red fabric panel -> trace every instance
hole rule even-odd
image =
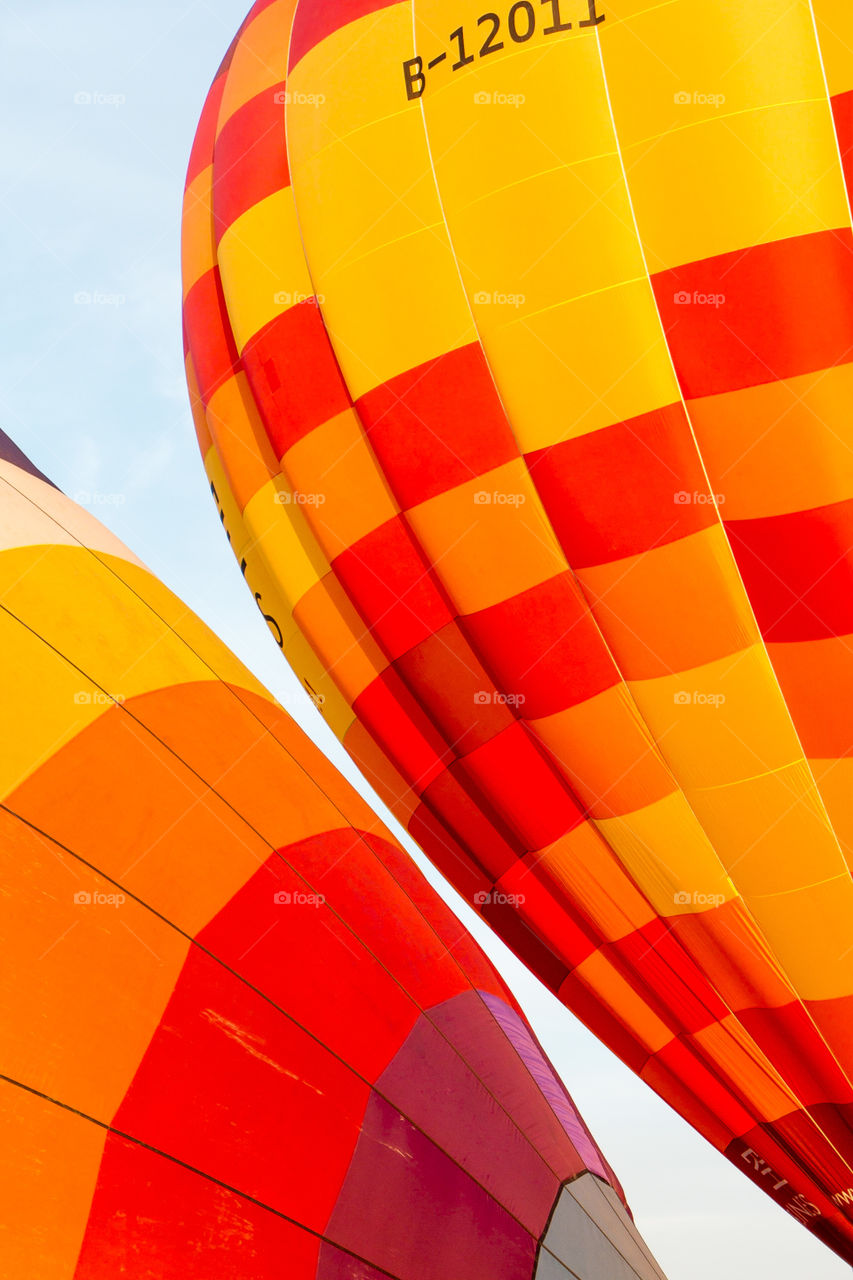
[[[403,518],[398,515],[382,524],[335,558],[332,566],[345,590],[389,658],[394,660],[442,628],[452,620],[451,612],[434,576]]]
[[[290,65],[291,69],[315,46],[332,33],[364,16],[387,7],[398,0],[302,0],[298,8],[293,30],[290,51]]]
[[[285,146],[283,84],[265,90],[240,108],[223,126],[216,141],[215,159],[217,180],[214,189],[214,215],[217,242],[228,227],[258,202],[289,185],[290,179]]]
[[[337,856],[349,849],[359,838],[349,827],[285,848],[272,856],[198,937],[202,946],[234,968],[248,981],[369,1080],[376,1080],[413,1027],[420,1011],[395,980],[369,953],[369,942],[364,945],[329,910],[302,900],[307,896],[323,893],[320,885],[309,885],[288,863],[299,869],[305,864],[307,846],[317,842],[331,846]]]
[[[579,805],[522,724],[516,721],[496,737],[464,758],[466,772],[481,785],[487,785],[502,801],[504,818],[513,829],[526,850],[534,851],[543,849],[585,820]]]
[[[725,524],[764,639],[773,642],[812,640],[853,633],[853,499],[812,510],[747,521],[732,521]]]
[[[819,370],[850,359],[853,342],[853,291],[849,288],[853,266],[853,232],[847,227],[764,244],[682,266],[653,276],[653,286],[685,398],[704,397]],[[683,304],[676,299],[723,295],[725,300],[719,307],[705,302]],[[827,290],[826,281],[837,281],[837,288]]]
[[[239,359],[228,321],[218,266],[204,275],[194,285],[187,296],[184,307],[186,329],[190,337],[190,349],[197,377],[201,399],[206,406],[214,392],[230,378]]]
[[[446,626],[414,647],[396,661],[395,667],[415,697],[429,708],[430,715],[447,741],[456,744],[459,752],[467,752],[488,741],[512,722],[513,716],[508,706],[497,697],[494,684],[471,646],[455,623]]]
[[[193,947],[159,1026],[115,1118],[114,1127],[145,1142],[317,1230],[322,1230],[336,1199],[355,1145],[370,1091],[352,1072],[281,1013],[198,948]]]
[[[351,406],[351,401],[329,340],[319,308],[314,299],[306,299],[276,317],[248,341],[243,352],[243,363],[276,456],[280,460],[294,444],[309,432]]]
[[[362,396],[356,404],[363,424],[401,509],[408,509],[506,463],[518,456],[518,449],[499,400],[481,348],[477,343],[454,350],[403,374]]]
[[[633,556],[701,530],[717,520],[713,503],[677,502],[679,492],[708,494],[707,481],[684,409],[680,402],[530,454],[526,461],[571,568],[581,568]]]
[[[445,770],[450,753],[445,742],[406,688],[395,671],[390,667],[363,691],[353,704],[353,711],[416,794],[420,794]]]
[[[319,1239],[230,1190],[136,1144],[111,1134],[107,1139],[89,1220],[73,1280],[103,1280],[107,1277],[137,1277],[143,1274],[162,1280],[211,1280],[212,1276],[245,1280],[281,1280],[315,1275],[320,1245]],[[230,1221],[234,1230],[223,1229]]]
[[[500,690],[521,700],[517,704],[518,714],[528,720],[548,715],[585,701],[618,683],[620,677],[589,611],[568,571],[519,594],[463,619],[462,624],[476,652],[486,660]]]

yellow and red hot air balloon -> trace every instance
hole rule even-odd
[[[808,1228],[853,1262],[853,417],[853,235],[845,169],[853,143],[853,9],[837,0],[681,1],[549,0],[481,6],[466,0],[273,0],[253,5],[205,103],[187,182],[183,245],[188,375],[208,477],[235,555],[276,640],[355,760],[417,842],[549,988],[720,1150]]]
[[[628,1213],[620,1187],[507,989],[478,947],[375,816],[226,648],[99,523],[52,487],[0,432],[0,627],[5,658],[2,691],[3,751],[0,757],[3,969],[0,978],[0,1272],[5,1280],[146,1280],[281,1280],[571,1280],[664,1280]]]

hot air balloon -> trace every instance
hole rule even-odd
[[[521,0],[486,11],[467,0],[278,0],[253,5],[205,102],[187,179],[183,237],[187,370],[205,468],[234,553],[276,641],[357,764],[418,844],[536,975],[642,1078],[801,1223],[853,1262],[853,447],[853,242],[845,171],[853,145],[853,13],[836,0],[641,5],[633,0]]]
[[[0,1104],[3,1202],[0,1267],[5,1280],[126,1277],[342,1280],[444,1280],[448,1276],[492,1279],[664,1280],[628,1213],[621,1188],[509,992],[476,944],[375,816],[226,648],[106,529],[48,483],[5,437],[0,437],[0,595],[4,653],[2,786],[3,950]]]

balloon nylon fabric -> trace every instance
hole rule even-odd
[[[183,223],[187,373],[208,477],[241,570],[278,643],[355,761],[436,864],[553,992],[734,1163],[844,1257],[853,1258],[851,765],[853,474],[848,410],[853,352],[853,245],[845,170],[853,134],[851,19],[839,4],[593,4],[556,0],[485,14],[467,0],[328,3],[279,0],[254,6],[209,93],[190,165]]]
[[[293,1277],[436,1280],[449,1274],[519,1280],[546,1273],[569,1278],[581,1259],[592,1276],[663,1280],[634,1227],[617,1181],[508,991],[481,951],[368,808],[225,647],[99,523],[56,490],[0,439],[0,628],[7,660],[4,749],[0,769],[4,902],[3,1050],[0,1077],[6,1212],[0,1259],[3,1277],[157,1276],[196,1280],[215,1274],[257,1280]]]

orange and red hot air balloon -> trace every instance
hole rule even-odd
[[[205,466],[234,552],[276,640],[355,761],[427,854],[551,990],[739,1168],[813,1232],[853,1262],[853,328],[853,235],[845,172],[853,142],[853,11],[838,0],[640,4],[633,0],[564,0],[483,7],[468,0],[273,0],[253,5],[206,100],[189,171],[183,224],[187,368]]]
[[[572,1280],[664,1280],[631,1220],[620,1186],[508,991],[476,944],[369,809],[226,648],[107,530],[49,484],[0,432],[0,625],[3,647],[3,753],[0,759],[3,969],[0,978],[0,1182],[3,1198],[0,1268],[3,1279],[258,1280]]]

